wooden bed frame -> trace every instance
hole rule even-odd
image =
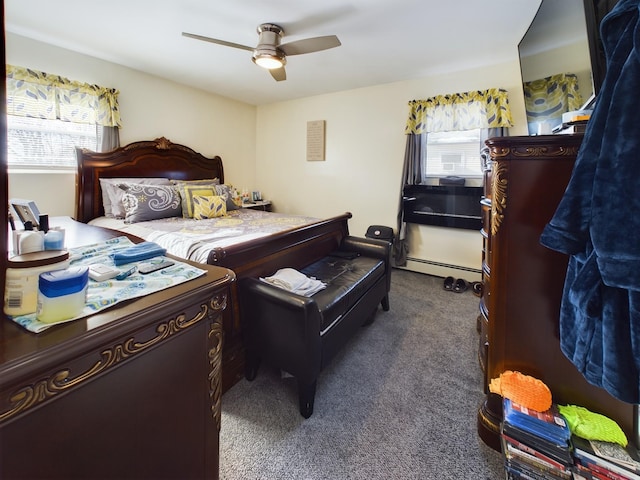
[[[83,149],[76,149],[78,163],[76,183],[76,220],[86,223],[93,219],[104,215],[99,178],[160,177],[188,180],[218,178],[224,184],[224,174],[222,160],[219,156],[208,158],[186,146],[173,143],[163,137],[150,141],[135,142],[107,153],[98,153]],[[216,248],[209,253],[207,263],[231,269],[235,272],[238,283],[246,278],[270,275],[282,267],[301,268],[337,249],[342,239],[348,235],[348,220],[352,215],[348,212],[341,215],[240,244]],[[244,351],[241,332],[242,299],[238,295],[239,289],[237,283],[232,287],[231,304],[225,313],[222,381],[224,392],[244,376]]]

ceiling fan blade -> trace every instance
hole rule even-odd
[[[341,45],[341,43],[336,35],[330,35],[331,36],[314,37],[280,45],[278,48],[287,55],[294,55],[310,53],[324,50],[337,47]]]
[[[199,40],[221,45],[236,48],[253,52],[254,48],[255,47],[251,47],[235,43],[199,35],[185,32],[182,32],[182,36],[183,36]]]
[[[274,79],[277,81],[282,81],[286,80],[286,72],[284,67],[279,67],[281,68],[271,69],[269,71]]]

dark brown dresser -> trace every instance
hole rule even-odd
[[[554,403],[580,405],[616,420],[630,439],[634,439],[635,423],[633,406],[616,400],[605,391],[588,383],[561,351],[559,340],[559,313],[568,257],[544,247],[538,242],[542,231],[553,215],[568,183],[582,138],[579,134],[493,138],[486,141],[490,151],[490,160],[485,171],[485,190],[482,202],[483,222],[483,292],[478,320],[479,340],[479,363],[485,375],[485,389],[487,396],[478,413],[478,433],[487,444],[500,451],[499,428],[502,416],[501,397],[488,393],[488,382],[506,370],[516,370],[540,379],[550,387]]]
[[[163,291],[124,303],[87,318],[54,326],[36,336],[3,317],[0,325],[0,479],[218,479],[218,443],[220,426],[222,326],[222,316],[235,275],[231,270],[197,264],[207,274]],[[69,246],[87,244],[120,235],[116,232],[65,220]]]

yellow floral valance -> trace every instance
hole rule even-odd
[[[7,114],[11,115],[45,119],[55,119],[77,123],[83,123],[113,127],[121,127],[121,122],[117,99],[119,92],[115,89],[107,88],[71,80],[59,76],[31,70],[23,67],[6,65]]]
[[[476,91],[436,96],[425,100],[413,100],[409,102],[410,112],[405,130],[405,134],[418,134],[430,132],[457,131],[485,128],[512,127],[513,122],[509,106],[507,92],[502,89],[495,88],[483,91]]]

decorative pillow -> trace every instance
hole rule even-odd
[[[122,204],[122,199],[125,192],[118,185],[128,183],[160,185],[170,185],[171,181],[167,178],[99,178],[102,192],[103,208],[107,217],[124,218],[125,214],[124,208]]]
[[[215,185],[200,185],[182,184],[178,186],[182,203],[182,216],[185,218],[193,218],[193,196],[218,196],[217,190]]]
[[[215,188],[219,196],[225,197],[226,203],[227,211],[235,210],[239,208],[237,204],[235,203],[234,199],[237,195],[234,188],[230,185],[223,184],[221,185],[215,185]]]
[[[226,201],[222,196],[198,195],[192,196],[193,206],[193,219],[206,219],[226,216],[227,211],[226,206]]]
[[[183,218],[192,218],[192,208],[190,205],[192,194],[191,197],[185,188],[195,186],[206,186],[210,187],[219,184],[219,179],[215,178],[213,179],[191,180],[172,180],[173,184],[178,188],[182,201]],[[216,193],[212,194],[216,196]]]
[[[125,223],[133,223],[163,218],[181,216],[182,212],[180,196],[173,185],[154,185],[136,184],[124,183],[126,184],[119,184],[124,193],[122,202],[125,210]]]

